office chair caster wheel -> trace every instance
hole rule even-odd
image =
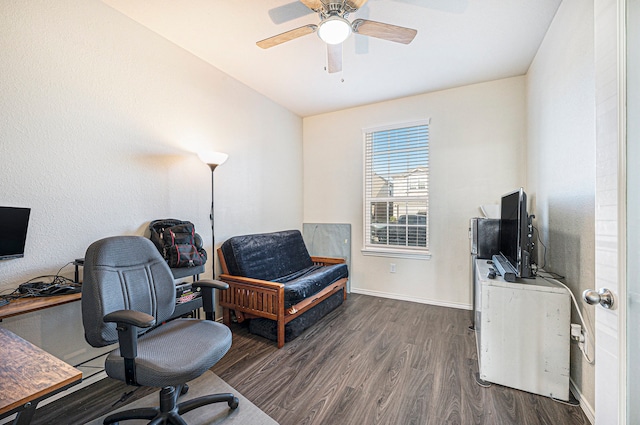
[[[181,389],[180,391],[180,395],[184,395],[188,392],[189,388],[188,384],[184,384]]]
[[[239,399],[238,398],[234,396],[233,399],[228,402],[229,408],[233,410],[234,410],[238,407],[239,403]]]

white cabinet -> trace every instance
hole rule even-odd
[[[493,266],[485,260],[476,260],[475,291],[476,300],[475,323],[479,365],[479,376],[481,380],[563,400],[569,400],[570,332],[570,296],[565,288],[558,283],[538,277],[534,279],[520,279],[512,284],[497,276],[493,279],[488,278],[489,268]]]

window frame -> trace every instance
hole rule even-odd
[[[429,181],[430,169],[429,165],[430,149],[430,119],[399,123],[362,129],[363,143],[363,228],[362,255],[420,259],[431,259],[429,229],[430,214],[429,201]],[[372,224],[371,219],[372,209],[376,198],[369,196],[367,180],[373,180],[373,174],[370,169],[368,154],[369,148],[368,135],[377,132],[405,129],[418,126],[427,126],[426,149],[426,176],[407,177],[407,191],[416,190],[408,187],[409,180],[415,178],[424,182],[426,194],[420,197],[420,202],[425,202],[426,247],[397,246],[384,244],[377,245],[371,241]],[[408,203],[411,201],[411,196],[393,196],[382,198],[378,201],[387,203],[391,200]],[[417,190],[421,190],[419,185]]]

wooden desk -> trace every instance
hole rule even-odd
[[[0,320],[10,317],[51,307],[68,303],[82,299],[81,298],[81,293],[74,293],[76,294],[61,295],[46,297],[34,297],[22,298],[13,300],[8,304],[0,307]]]
[[[81,293],[72,294],[40,297],[29,297],[12,300],[9,304],[0,307],[0,321],[7,318],[72,302],[77,301],[81,299]],[[199,275],[205,271],[204,265],[195,267],[175,268],[171,269],[174,279],[178,279],[193,276],[193,282],[198,281]],[[173,316],[183,315],[202,306],[202,299],[196,299],[191,302],[176,305],[176,312]],[[76,260],[76,281],[78,281],[78,260]]]
[[[78,370],[9,331],[0,327],[0,419],[17,412],[18,414],[13,424],[28,424],[33,416],[39,401],[78,383],[82,380],[82,373]]]

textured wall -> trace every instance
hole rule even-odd
[[[468,235],[469,219],[480,214],[479,205],[499,202],[502,195],[521,186],[524,181],[525,117],[524,76],[442,91],[310,117],[304,119],[304,222],[333,223],[349,223],[352,227],[352,262],[351,291],[471,309],[470,250]],[[360,250],[363,245],[363,129],[391,124],[415,121],[430,118],[430,245],[432,256],[429,260],[364,256]],[[390,273],[390,263],[396,264],[396,273]]]
[[[302,119],[98,1],[64,0],[52,2],[36,1],[3,1],[0,17],[0,174],[0,205],[32,207],[25,258],[0,262],[0,290],[6,291],[35,276],[54,273],[73,258],[82,257],[89,243],[104,236],[123,234],[142,234],[151,219],[173,217],[194,221],[211,256],[211,234],[209,218],[211,174],[209,169],[193,153],[207,148],[227,152],[231,159],[216,170],[216,236],[218,244],[234,234],[302,227]],[[4,321],[3,325],[71,362],[86,355],[79,318],[79,303]],[[71,277],[74,268],[68,266],[62,273]]]
[[[584,290],[595,286],[595,188],[596,158],[594,32],[593,2],[570,0],[562,3],[527,75],[528,144],[527,187],[531,205],[531,212],[537,216],[533,224],[538,228],[541,241],[547,248],[545,262],[542,245],[538,244],[539,264],[549,271],[566,276],[566,283],[579,301]],[[594,404],[594,367],[584,360],[576,344],[571,345],[571,380],[583,396],[583,406],[592,411]],[[588,321],[589,333],[593,336],[593,309],[580,301],[579,306]],[[572,305],[572,323],[581,323],[574,309]]]

